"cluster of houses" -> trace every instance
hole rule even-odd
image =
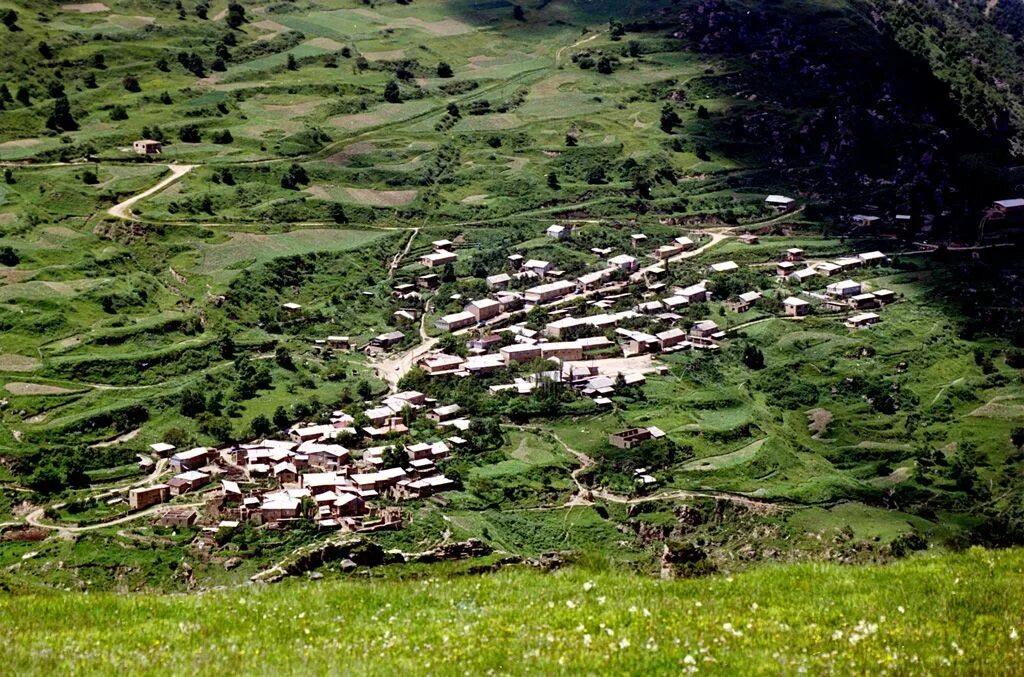
[[[888,260],[882,252],[876,251],[867,252],[798,267],[797,263],[804,261],[804,252],[800,249],[794,248],[786,250],[786,259],[776,264],[776,272],[779,277],[795,283],[801,283],[819,276],[830,277],[863,267],[882,264]]]
[[[219,489],[203,493],[209,508],[230,522],[249,521],[265,524],[281,524],[301,518],[311,518],[322,528],[367,531],[401,526],[401,511],[370,502],[383,496],[395,501],[423,498],[454,488],[456,483],[439,472],[437,462],[448,457],[453,449],[469,443],[457,434],[469,430],[470,422],[456,405],[440,405],[419,392],[409,391],[384,398],[379,405],[364,411],[363,436],[377,443],[354,454],[338,440],[355,439],[357,419],[341,411],[334,411],[327,423],[292,426],[286,439],[264,439],[221,449],[200,447],[179,451],[166,442],[150,445],[155,454],[167,457],[173,476],[164,483],[137,487],[129,490],[129,507],[142,510],[191,492],[197,492],[219,480]],[[447,436],[429,441],[402,444],[403,462],[393,467],[385,467],[398,451],[383,438],[407,434],[409,420],[421,414],[436,424]],[[194,523],[194,515],[184,523]]]

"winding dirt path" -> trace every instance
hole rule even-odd
[[[135,195],[108,209],[107,213],[114,217],[127,220],[134,218],[130,208],[138,202],[162,190],[173,183],[196,167],[196,165],[185,165],[171,164],[167,166],[171,174],[150,188],[140,193]]]

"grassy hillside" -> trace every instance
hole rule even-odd
[[[926,674],[1009,674],[1024,666],[1024,598],[1019,593],[1024,577],[1024,552],[974,550],[955,556],[917,558],[887,567],[777,566],[733,577],[670,582],[576,569],[548,574],[519,570],[447,580],[337,579],[191,596],[45,595],[7,598],[0,603],[0,658],[14,674],[74,673],[201,674],[402,674],[412,670],[433,674],[561,674],[565,673],[664,674],[701,671],[717,674],[867,673]]]

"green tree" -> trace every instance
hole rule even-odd
[[[294,54],[289,53],[287,56],[286,66],[288,70],[294,71],[298,70],[299,66]]]
[[[356,392],[360,399],[367,402],[373,395],[373,391],[369,382],[365,380],[361,380],[357,387]]]
[[[246,20],[246,12],[243,6],[237,2],[230,2],[227,9],[226,20],[227,25],[232,29],[238,29]]]
[[[111,121],[118,121],[127,120],[129,116],[124,106],[120,105],[115,105],[111,108],[110,117]]]
[[[16,250],[8,245],[0,246],[0,265],[11,267],[15,266],[20,262],[20,258]]]
[[[525,12],[522,6],[517,4],[513,6],[513,11],[512,15],[515,20],[521,22],[526,20]]]
[[[332,221],[337,224],[343,224],[348,222],[348,217],[343,205],[341,203],[333,202],[329,207],[329,214]]]
[[[29,89],[25,86],[19,86],[19,87],[16,93],[15,98],[18,102],[27,107],[32,105],[31,100],[31,95]]]
[[[401,445],[396,446],[389,446],[383,450],[381,455],[382,461],[382,466],[385,468],[404,467],[408,462],[408,454]]]
[[[401,102],[401,93],[398,84],[393,80],[387,83],[384,90],[383,97],[386,102],[396,104]]]
[[[2,17],[2,21],[9,31],[21,30],[17,27],[18,15],[14,9],[6,8],[8,9],[0,10],[0,17]]]
[[[185,124],[179,130],[179,139],[184,143],[199,143],[201,140],[201,133],[197,125],[193,124]]]
[[[440,62],[437,66],[436,72],[438,77],[443,78],[450,78],[454,75],[452,67],[446,62]]]
[[[671,104],[667,103],[662,108],[660,119],[660,128],[667,133],[671,133],[675,127],[682,123],[680,118]]]
[[[290,371],[295,370],[295,365],[291,354],[285,346],[278,346],[275,351],[275,362],[282,368]]]
[[[292,422],[284,406],[278,406],[274,412],[272,421],[274,425],[278,430],[283,431],[287,430]]]
[[[561,186],[560,185],[559,179],[556,173],[552,172],[547,174],[547,186],[553,190],[559,190]]]
[[[53,130],[63,132],[78,130],[78,125],[72,115],[70,107],[70,103],[67,97],[60,97],[54,101],[53,111],[46,123],[47,127]]]
[[[122,83],[125,90],[134,93],[140,92],[141,88],[138,79],[132,75],[127,75],[122,79]]]
[[[250,430],[253,437],[260,438],[264,438],[271,433],[272,429],[271,423],[264,414],[260,414],[254,417],[250,425]]]
[[[765,368],[765,361],[764,356],[761,350],[755,346],[751,345],[745,346],[742,359],[744,364],[749,368],[755,370],[759,370]]]

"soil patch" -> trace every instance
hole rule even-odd
[[[808,429],[813,433],[812,439],[821,439],[834,417],[831,411],[821,408],[815,408],[807,411],[806,413],[809,419]]]
[[[75,392],[74,390],[58,386],[44,384],[21,382],[12,382],[4,386],[7,391],[14,395],[28,396],[35,395],[55,395],[66,394]]]
[[[394,50],[370,52],[365,52],[362,54],[368,61],[392,61],[402,59],[405,53],[402,49]]]
[[[19,372],[26,372],[33,371],[39,368],[41,364],[39,360],[31,357],[14,354],[0,354],[0,371]]]
[[[402,206],[411,203],[417,197],[417,191],[413,190],[387,191],[382,191],[371,189],[345,188],[351,199],[362,204],[366,204],[376,206]]]
[[[77,4],[62,4],[61,9],[68,12],[87,13],[96,13],[109,11],[109,7],[102,3],[79,3]]]
[[[373,142],[357,142],[347,146],[340,151],[328,157],[327,161],[333,164],[339,165],[343,165],[347,164],[348,160],[355,156],[370,153],[378,148]]]

